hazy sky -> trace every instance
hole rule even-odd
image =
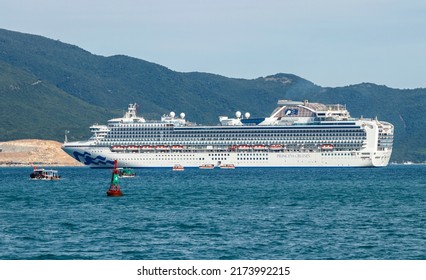
[[[0,0],[0,28],[40,35],[78,46],[94,54],[105,55],[123,54],[160,64],[176,71],[185,72],[197,71],[214,73],[230,77],[250,79],[282,72],[295,74],[322,86],[341,86],[365,82],[370,82],[398,88],[426,87],[426,0],[247,0],[213,0],[209,1],[195,0],[122,0],[118,1],[98,0],[74,0],[70,1],[50,0]]]

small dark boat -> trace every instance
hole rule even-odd
[[[32,173],[30,174],[30,178],[34,180],[58,180],[60,179],[60,175],[59,175],[57,170],[48,170],[43,168],[37,169],[35,166],[34,169]]]

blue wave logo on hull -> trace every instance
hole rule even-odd
[[[87,152],[84,152],[83,154],[76,151],[75,150],[73,154],[75,159],[81,162],[86,165],[114,165],[114,162],[110,160],[106,160],[106,158],[101,156],[94,157],[96,158],[91,157],[91,154]]]

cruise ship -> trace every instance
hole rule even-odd
[[[328,105],[303,101],[278,100],[278,106],[269,117],[259,118],[251,118],[249,113],[236,112],[235,117],[219,116],[219,125],[211,126],[197,125],[186,120],[184,112],[178,116],[173,112],[162,116],[161,120],[149,121],[137,115],[137,104],[130,104],[123,117],[109,120],[106,126],[97,124],[90,127],[93,134],[87,141],[67,142],[67,134],[62,149],[80,162],[94,168],[113,168],[114,160],[118,160],[119,166],[135,168],[156,167],[171,167],[178,165],[185,167],[220,166],[247,167],[382,167],[388,165],[392,152],[394,128],[392,124],[375,119],[359,118],[352,118],[344,105],[336,104]]]

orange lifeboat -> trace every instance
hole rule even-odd
[[[125,149],[125,147],[123,146],[115,145],[117,146],[112,146],[111,149],[113,152],[122,151],[126,150]]]
[[[255,150],[265,150],[266,149],[265,145],[254,145],[253,148]]]
[[[239,147],[238,145],[238,150],[249,150],[250,148],[250,146],[248,145],[240,145]]]
[[[333,150],[334,146],[331,144],[324,144],[319,147],[323,150]]]
[[[157,150],[161,150],[159,151],[164,150],[168,150],[168,146],[160,145],[159,145],[154,148]]]
[[[282,150],[283,148],[283,146],[279,144],[273,144],[275,145],[271,145],[270,148],[272,150]]]
[[[148,151],[146,150],[151,150],[155,149],[151,146],[141,146],[141,148],[140,146],[141,150]]]
[[[182,150],[183,148],[183,146],[181,145],[175,145],[171,146],[171,149],[174,150]]]

